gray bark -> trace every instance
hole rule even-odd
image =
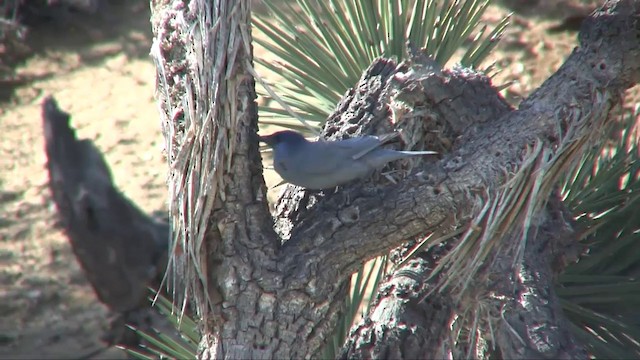
[[[393,112],[407,135],[407,146],[441,151],[440,160],[399,165],[406,175],[395,184],[378,177],[343,186],[336,191],[310,192],[290,187],[278,201],[275,223],[268,211],[255,131],[257,127],[251,66],[248,1],[194,1],[185,5],[167,0],[153,2],[154,55],[158,68],[158,94],[169,153],[173,220],[178,247],[173,250],[176,267],[186,275],[200,314],[205,320],[202,358],[307,358],[316,354],[328,337],[340,313],[350,275],[361,263],[430,232],[442,236],[459,229],[474,230],[470,220],[482,218],[483,206],[502,194],[521,169],[538,169],[535,164],[552,164],[556,173],[544,178],[539,198],[552,197],[551,181],[576,160],[607,124],[625,89],[637,83],[640,72],[640,45],[637,26],[640,5],[634,1],[610,1],[586,22],[580,34],[580,44],[559,70],[515,110],[508,107],[484,76],[462,69],[428,72],[419,58],[400,66],[384,58],[376,61],[340,103],[322,132],[329,139],[364,133],[383,133],[396,129],[389,121]],[[551,202],[542,201],[529,216],[517,216],[501,235],[493,238],[485,262],[476,268],[471,286],[445,285],[440,282],[459,277],[451,263],[431,278],[427,277],[444,257],[434,250],[404,265],[383,288],[368,319],[356,327],[343,353],[345,357],[400,357],[482,356],[491,341],[504,357],[585,357],[585,351],[571,336],[553,293],[553,275],[562,268],[563,257],[552,244],[556,237],[572,244],[571,228],[555,233],[553,224],[561,224],[563,210]],[[453,337],[447,322],[462,310],[467,310],[460,327],[467,340]],[[447,254],[462,240],[452,239],[439,250]],[[523,251],[513,244],[523,244],[523,234],[529,234]],[[394,317],[385,308],[392,308],[402,316]],[[519,295],[532,300],[515,302]]]

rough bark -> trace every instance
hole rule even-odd
[[[165,269],[169,230],[168,224],[157,221],[147,216],[117,190],[113,183],[109,169],[101,153],[90,140],[78,140],[69,122],[69,115],[61,111],[52,97],[48,97],[43,103],[42,112],[49,179],[49,184],[60,218],[71,244],[72,249],[99,299],[117,314],[105,339],[109,343],[129,344],[136,341],[132,334],[125,334],[125,324],[142,324],[149,304],[147,300],[149,286],[157,287]]]
[[[508,267],[504,269],[505,277],[496,279],[491,290],[510,299],[502,304],[502,321],[497,329],[494,340],[503,358],[511,358],[530,359],[535,358],[558,359],[584,359],[588,357],[583,345],[578,343],[571,333],[568,321],[564,316],[558,298],[553,290],[555,272],[559,269],[554,264],[558,264],[560,269],[575,258],[570,258],[576,251],[568,251],[568,248],[578,246],[572,226],[572,216],[562,205],[558,193],[550,199],[546,212],[539,215],[547,217],[539,220],[540,226],[532,226],[529,231],[536,234],[535,239],[526,249],[521,271],[515,275]],[[505,266],[509,261],[502,261],[500,265]]]
[[[454,346],[450,332],[441,329],[449,329],[455,310],[454,301],[446,294],[431,293],[436,289],[437,278],[429,278],[435,264],[449,248],[442,245],[417,254],[400,267],[395,270],[379,288],[371,310],[367,316],[353,328],[340,356],[341,359],[369,359],[374,358],[397,359],[417,359],[422,358],[441,359],[448,358]],[[467,353],[455,358],[469,357]]]
[[[579,44],[563,66],[516,110],[510,109],[484,77],[464,69],[432,71],[421,65],[421,60],[399,65],[385,59],[375,61],[352,91],[347,93],[324,128],[324,137],[335,138],[364,133],[381,133],[403,127],[407,147],[436,149],[444,155],[436,161],[400,165],[407,175],[394,184],[378,177],[340,187],[337,191],[309,192],[290,187],[280,199],[275,217],[277,237],[267,207],[258,154],[254,94],[252,90],[250,40],[246,33],[249,19],[249,2],[195,1],[182,6],[167,0],[154,2],[155,59],[158,65],[159,95],[171,167],[170,188],[182,254],[175,255],[191,275],[192,290],[206,321],[203,357],[240,358],[304,358],[312,356],[323,346],[338,316],[351,272],[365,261],[430,232],[441,235],[472,226],[471,221],[481,215],[483,202],[496,198],[528,159],[536,163],[559,159],[571,164],[598,135],[626,89],[636,83],[640,75],[639,4],[633,1],[611,1],[584,23]],[[524,218],[495,241],[489,265],[480,267],[470,292],[447,286],[419,301],[434,284],[424,279],[436,264],[431,256],[413,260],[417,279],[396,273],[381,295],[368,323],[358,327],[343,354],[348,357],[400,357],[477,354],[479,341],[455,344],[444,321],[461,309],[471,309],[476,296],[487,296],[485,313],[497,327],[488,336],[489,321],[469,328],[468,338],[493,339],[504,356],[585,356],[584,349],[572,340],[554,296],[552,262],[541,260],[550,250],[544,245],[554,241],[544,229],[559,220],[545,203],[524,222]],[[375,332],[391,319],[382,307],[394,305],[405,320],[409,315],[414,323],[398,322],[387,332]],[[522,242],[523,234],[529,234],[520,263],[514,242]],[[416,295],[405,296],[402,289],[414,287]],[[547,328],[536,327],[542,320],[553,324]],[[445,268],[435,279],[451,276]],[[512,288],[496,288],[503,281]]]

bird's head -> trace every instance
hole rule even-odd
[[[293,146],[303,144],[307,142],[307,141],[301,134],[294,131],[288,130],[276,132],[270,135],[264,136],[260,136],[260,141],[265,143],[271,147],[274,148],[281,144],[285,144],[289,146]]]

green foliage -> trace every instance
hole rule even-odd
[[[595,148],[584,157],[580,165],[566,180],[563,191],[566,203],[576,216],[578,233],[582,234],[581,240],[589,252],[567,270],[559,279],[557,292],[562,301],[565,312],[573,324],[573,329],[578,339],[582,341],[597,358],[638,358],[640,354],[640,276],[640,168],[637,125],[640,111],[624,113],[622,121],[610,130],[606,141],[602,146]]]
[[[155,304],[156,307],[161,314],[165,316],[177,331],[177,336],[173,337],[163,332],[154,329],[153,333],[148,333],[130,326],[142,339],[146,341],[149,345],[139,349],[123,348],[131,357],[144,360],[151,359],[195,359],[198,347],[201,337],[196,322],[187,315],[181,316],[174,311],[175,309],[170,300],[161,295],[158,295]]]
[[[257,15],[252,23],[263,36],[257,36],[255,41],[277,57],[275,63],[266,59],[256,58],[256,62],[268,70],[264,77],[284,79],[273,86],[284,102],[292,108],[296,115],[309,121],[321,124],[332,111],[343,94],[357,83],[363,72],[375,59],[382,56],[403,59],[407,53],[407,40],[416,48],[422,49],[442,65],[446,64],[465,43],[467,48],[459,62],[464,66],[478,67],[495,46],[506,27],[508,18],[499,23],[490,33],[485,26],[477,30],[482,15],[489,4],[488,0],[449,1],[419,0],[297,0],[295,7],[289,1],[265,1],[269,14]],[[260,111],[261,123],[274,124],[301,129],[281,107],[261,106]]]

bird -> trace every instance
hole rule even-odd
[[[260,141],[265,143],[273,149],[273,165],[275,170],[285,182],[313,190],[320,190],[334,188],[354,180],[363,178],[392,161],[418,155],[436,155],[435,151],[399,151],[380,147],[391,137],[366,135],[342,140],[331,141],[325,140],[309,141],[300,133],[291,130],[277,131],[270,135],[260,136]]]

